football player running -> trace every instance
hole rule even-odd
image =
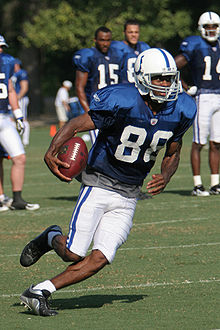
[[[176,62],[179,69],[184,67],[188,63],[191,70],[194,86],[190,87],[183,81],[183,86],[191,96],[195,96],[198,109],[197,115],[193,125],[193,139],[191,153],[191,163],[193,176],[194,188],[192,192],[192,196],[206,196],[220,194],[219,173],[220,128],[220,41],[219,37],[220,33],[220,16],[213,12],[205,12],[199,17],[198,26],[201,36],[190,36],[183,40],[180,46],[180,54],[175,57]],[[210,188],[209,191],[205,190],[200,173],[200,152],[207,141],[209,135],[209,164],[211,172]]]
[[[149,173],[154,164],[159,150],[166,146],[165,154],[161,164],[161,173],[153,174],[151,180],[147,183],[147,188],[152,195],[157,195],[163,191],[178,167],[183,135],[191,125],[196,113],[196,106],[194,100],[185,93],[180,93],[179,74],[173,57],[164,49],[153,48],[143,52],[138,56],[135,66],[136,87],[132,84],[120,84],[103,88],[95,93],[90,104],[90,111],[68,122],[57,134],[53,139],[49,148],[45,155],[45,162],[54,175],[67,182],[71,181],[59,172],[59,165],[69,167],[66,163],[61,162],[56,156],[61,146],[76,133],[98,128],[100,132],[89,154],[87,169],[82,174],[82,187],[70,223],[68,236],[64,236],[60,227],[56,225],[52,225],[25,246],[21,254],[20,261],[22,266],[29,267],[39,260],[42,255],[52,249],[65,261],[72,262],[65,271],[49,280],[31,286],[22,293],[21,299],[35,314],[43,316],[54,316],[57,312],[49,307],[47,298],[55,291],[84,280],[94,275],[108,264],[113,262],[117,249],[125,242],[132,226],[132,222],[139,192],[145,178]],[[92,252],[87,256],[87,250],[93,241]]]
[[[121,57],[119,51],[111,49],[110,50],[110,46],[112,38],[112,34],[110,30],[103,26],[96,29],[94,39],[95,47],[87,48],[82,49],[74,53],[73,60],[74,67],[76,68],[76,78],[75,80],[76,92],[80,102],[85,112],[89,112],[89,105],[91,98],[92,93],[102,88],[119,82],[119,66]],[[94,143],[98,132],[98,130],[89,132],[92,144]]]

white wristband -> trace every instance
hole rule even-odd
[[[13,110],[13,112],[15,119],[22,119],[23,117],[23,115],[21,109],[17,108],[19,109]]]

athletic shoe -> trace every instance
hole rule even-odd
[[[139,200],[151,199],[152,197],[150,194],[142,192],[141,190],[138,197],[138,201]]]
[[[40,206],[39,204],[33,204],[23,201],[21,201],[17,202],[13,201],[10,206],[10,209],[13,210],[27,210],[32,211],[37,210],[41,207]]]
[[[51,295],[49,291],[45,290],[32,289],[34,285],[31,285],[30,288],[26,289],[22,294],[20,297],[20,299],[24,305],[28,307],[34,314],[41,316],[54,316],[58,314],[55,310],[50,309],[50,307],[48,301],[49,296]]]
[[[3,212],[9,210],[9,209],[5,204],[4,206],[2,202],[0,202],[0,212]]]
[[[56,225],[51,225],[53,226],[48,227],[45,231],[38,236],[27,244],[24,248],[21,254],[20,258],[20,262],[23,267],[28,267],[32,265],[38,261],[42,255],[53,249],[48,245],[48,233],[53,231],[62,234],[62,231],[60,227]]]
[[[211,187],[209,192],[210,192],[211,195],[216,195],[220,194],[220,184],[216,185]]]
[[[203,185],[197,185],[199,186],[195,186],[192,192],[192,196],[199,196],[203,197],[208,196],[210,195],[208,191],[206,191]]]
[[[8,207],[10,207],[13,201],[13,199],[4,194],[4,198],[5,199],[1,200],[2,204]]]

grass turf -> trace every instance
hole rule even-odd
[[[220,328],[219,304],[220,266],[219,255],[220,249],[219,196],[212,196],[203,198],[191,197],[192,179],[189,159],[192,133],[191,129],[185,136],[179,169],[163,193],[152,199],[138,202],[134,220],[134,225],[127,242],[119,249],[113,264],[105,267],[100,273],[81,283],[68,287],[53,294],[52,308],[58,309],[59,313],[56,317],[44,318],[33,315],[19,304],[19,296],[29,285],[50,278],[63,271],[66,266],[53,252],[42,257],[38,263],[27,269],[21,267],[19,263],[20,252],[26,243],[51,224],[59,224],[67,234],[69,221],[76,201],[80,185],[75,181],[71,184],[62,183],[50,173],[43,161],[43,156],[50,142],[49,127],[31,129],[31,142],[27,149],[27,163],[23,196],[27,201],[40,203],[41,208],[36,212],[20,211],[8,211],[0,214],[1,228],[0,232],[1,242],[1,252],[0,257],[1,269],[0,294],[1,314],[0,325],[2,329],[73,329],[216,329]],[[209,187],[208,151],[202,150],[202,175],[205,186]],[[5,175],[5,194],[12,195],[9,179],[10,171],[10,161],[4,161]],[[163,149],[155,166],[152,173],[159,172]]]

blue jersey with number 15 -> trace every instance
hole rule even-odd
[[[121,182],[134,185],[142,185],[145,178],[150,171],[154,164],[158,153],[168,141],[179,141],[193,122],[196,112],[196,106],[194,101],[190,96],[185,93],[179,94],[178,100],[171,102],[165,102],[162,111],[155,115],[145,103],[137,89],[133,84],[121,84],[113,86],[107,87],[98,91],[94,94],[90,105],[90,109],[89,113],[95,125],[100,131],[95,143],[90,151],[89,156],[88,165],[97,171]]]

